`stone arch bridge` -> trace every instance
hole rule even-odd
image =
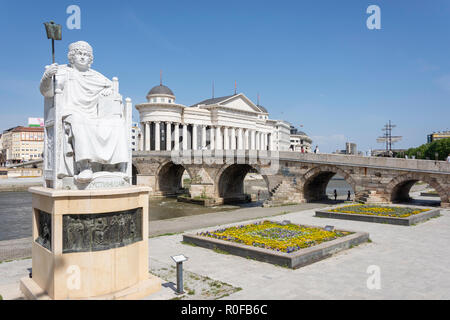
[[[258,172],[263,176],[270,194],[267,204],[299,203],[320,200],[326,197],[325,191],[328,183],[335,174],[339,174],[352,186],[357,200],[365,202],[394,202],[408,200],[411,187],[418,181],[426,182],[438,192],[442,207],[450,207],[450,163],[439,161],[338,155],[265,151],[246,151],[220,150],[188,151],[141,151],[133,153],[133,173],[138,184],[149,185],[152,189],[151,195],[172,195],[180,192],[183,172],[187,171],[191,178],[189,193],[192,198],[200,197],[213,199],[217,205],[232,200],[244,199],[244,178],[248,172]]]

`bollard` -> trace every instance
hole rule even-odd
[[[183,255],[177,255],[175,256],[171,256],[172,259],[176,262],[177,274],[177,288],[176,293],[178,294],[182,294],[184,293],[183,286],[183,262],[189,259]]]
[[[182,294],[184,293],[183,286],[183,271],[182,262],[179,262],[176,264],[177,268],[177,292],[178,294]]]

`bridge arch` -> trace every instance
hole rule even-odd
[[[162,195],[175,195],[183,191],[182,186],[182,177],[185,169],[192,178],[192,176],[187,168],[180,164],[176,164],[171,161],[166,161],[160,165],[157,171],[156,176],[156,186],[158,191],[162,193]]]
[[[411,200],[409,193],[412,187],[416,182],[421,181],[428,183],[431,187],[435,189],[441,199],[441,203],[449,203],[449,197],[448,192],[444,186],[436,179],[425,174],[410,172],[405,174],[399,175],[392,179],[388,184],[385,189],[387,194],[390,198],[390,201],[394,202],[407,201]]]
[[[343,177],[347,183],[351,186],[354,192],[356,193],[356,187],[357,185],[355,181],[351,176],[351,175],[344,170],[336,166],[332,165],[321,165],[311,169],[304,174],[301,179],[301,184],[303,187],[303,193],[304,199],[308,202],[313,201],[322,200],[327,198],[326,191],[327,186],[331,179],[336,174]]]
[[[258,165],[242,164],[228,164],[221,167],[216,176],[215,182],[216,188],[216,194],[225,201],[224,203],[228,202],[243,201],[247,200],[246,195],[244,191],[244,180],[247,174],[252,171],[256,171],[257,173],[261,174],[261,169]],[[266,175],[262,175],[268,190],[269,192],[269,183],[268,179]]]

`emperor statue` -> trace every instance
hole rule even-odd
[[[47,67],[43,75],[40,85],[40,91],[45,98],[54,98],[55,90],[60,89],[62,92],[61,109],[64,137],[62,141],[64,154],[60,157],[63,164],[58,166],[58,178],[74,177],[75,181],[81,183],[88,183],[94,179],[96,172],[110,172],[123,173],[129,160],[129,147],[127,137],[128,133],[122,114],[121,96],[113,90],[113,82],[98,72],[90,68],[93,61],[93,49],[87,42],[79,41],[69,45],[68,59],[69,65],[59,65],[55,63]]]

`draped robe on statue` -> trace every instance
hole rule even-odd
[[[63,90],[62,118],[65,130],[64,145],[64,157],[61,157],[64,165],[59,166],[58,176],[74,176],[77,170],[74,166],[74,162],[85,160],[92,162],[111,165],[128,162],[128,149],[126,124],[122,114],[121,96],[115,92],[105,97],[100,93],[107,88],[112,88],[112,82],[101,74],[91,69],[85,72],[81,72],[69,66],[61,66],[56,76],[57,86]]]

